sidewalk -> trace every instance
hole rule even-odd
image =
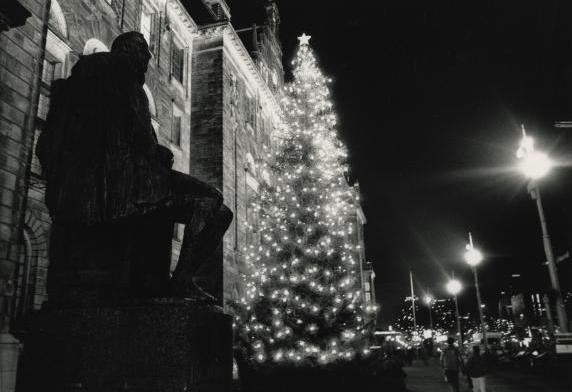
[[[428,366],[423,365],[422,361],[415,361],[413,366],[404,368],[407,375],[406,382],[407,390],[413,392],[449,392],[450,390],[447,383],[444,380],[442,371],[435,360]],[[461,391],[469,391],[467,384],[463,377],[461,377]]]
[[[512,371],[500,371],[487,376],[487,392],[568,392],[572,391],[572,385],[570,380],[565,380],[561,377],[543,377],[538,375]],[[444,382],[441,369],[435,359],[429,366],[425,366],[421,361],[415,361],[413,366],[404,368],[407,375],[406,383],[409,392],[450,392],[448,385]],[[465,376],[460,375],[461,385],[461,392],[466,392],[470,391]]]

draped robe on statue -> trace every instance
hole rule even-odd
[[[133,56],[114,53],[97,53],[80,58],[68,79],[55,81],[52,88],[51,105],[45,128],[38,141],[37,152],[46,182],[46,204],[53,219],[48,288],[50,299],[68,301],[74,297],[157,296],[169,295],[213,299],[195,285],[193,278],[199,266],[214,252],[232,219],[232,212],[224,206],[221,193],[215,188],[188,175],[172,170],[173,156],[169,149],[159,145],[152,125],[147,96],[143,90],[144,72],[134,72]],[[187,224],[177,267],[170,279],[171,242],[174,222]],[[145,41],[135,33],[124,33],[144,58],[148,51]]]

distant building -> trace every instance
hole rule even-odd
[[[377,283],[376,301],[379,306],[377,320],[378,320],[377,324],[379,328],[386,330],[391,326],[392,326],[399,316],[404,303],[403,304],[403,299],[409,292],[409,285],[404,282],[400,282],[394,281],[395,282]]]
[[[376,305],[376,299],[374,282],[375,278],[375,273],[372,264],[369,262],[365,262],[362,266],[362,288],[364,295],[365,303],[367,304]]]

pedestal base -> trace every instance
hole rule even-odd
[[[191,391],[226,392],[230,390],[232,379],[232,319],[218,308],[201,306],[185,300],[155,300],[116,306],[107,306],[87,308],[43,310],[36,315],[29,335],[25,337],[23,358],[18,388],[19,392],[38,391],[78,391],[101,392],[124,391],[174,392]]]
[[[14,392],[15,388],[16,374],[20,352],[20,342],[13,336],[9,333],[0,333],[0,392]]]

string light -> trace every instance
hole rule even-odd
[[[363,338],[369,322],[373,319],[376,308],[363,302],[364,296],[359,285],[359,267],[357,263],[360,246],[356,244],[354,219],[359,198],[356,190],[347,183],[347,150],[337,136],[336,118],[328,85],[332,81],[322,74],[308,41],[299,47],[293,62],[293,81],[285,87],[281,100],[285,120],[275,133],[276,148],[257,167],[263,179],[259,189],[260,193],[251,210],[259,216],[256,222],[245,225],[253,241],[245,246],[244,261],[253,273],[244,275],[247,289],[238,311],[245,313],[234,321],[245,340],[253,359],[259,362],[272,361],[277,362],[290,361],[297,362],[311,358],[323,363],[339,359],[348,360],[358,353],[367,354],[367,340]]]

